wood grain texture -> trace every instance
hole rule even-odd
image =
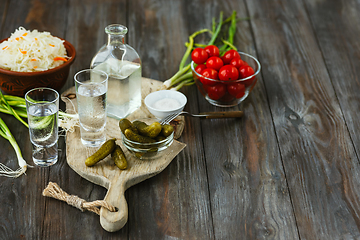
[[[49,178],[49,169],[41,169],[36,167],[28,169],[27,175],[17,179],[1,179],[1,184],[4,196],[1,209],[5,212],[0,216],[6,216],[4,224],[0,223],[2,231],[0,234],[0,239],[14,239],[21,238],[38,239],[43,238],[44,230],[44,223],[47,217],[46,212],[46,200],[41,196],[41,192]],[[1,39],[10,36],[11,33],[20,26],[30,29],[46,30],[52,32],[55,36],[63,37],[66,27],[66,20],[61,17],[65,14],[67,1],[55,1],[49,2],[33,0],[29,1],[17,0],[19,1],[8,1],[6,13],[2,26]],[[4,117],[19,145],[23,155],[29,164],[33,165],[31,158],[31,146],[29,138],[28,129],[20,124],[11,117]],[[6,146],[6,150],[2,150],[2,154],[6,154],[5,163],[9,166],[16,168],[17,164],[14,151],[8,142],[1,138],[2,143]]]
[[[30,238],[35,238],[42,235],[42,227],[45,215],[44,214],[46,208],[44,199],[40,198],[41,190],[48,178],[48,170],[36,168],[27,170],[27,175],[17,179],[12,179],[0,177],[0,189],[1,199],[0,216],[3,216],[0,221],[0,239],[14,239],[26,236]],[[1,117],[10,129],[13,135],[17,141],[25,159],[29,163],[33,165],[31,158],[31,145],[30,143],[28,129],[20,124],[11,116],[4,116],[2,113]],[[1,150],[0,158],[1,162],[13,169],[18,169],[17,157],[14,150],[7,140],[0,138]],[[37,215],[37,218],[32,217]]]
[[[67,23],[67,27],[65,33],[65,38],[74,45],[78,53],[77,58],[71,68],[68,81],[63,88],[64,91],[74,85],[73,75],[80,70],[89,68],[91,59],[106,41],[106,36],[104,29],[108,24],[124,20],[126,15],[125,1],[118,1],[82,0],[80,1],[69,1],[67,4],[67,11],[63,16]],[[62,239],[127,239],[127,229],[126,227],[115,233],[108,233],[100,226],[99,217],[91,213],[83,213],[79,211],[73,211],[73,208],[53,199],[47,199],[48,205],[48,216],[45,227],[46,238],[52,238],[57,235]],[[57,183],[65,190],[70,193],[78,194],[78,196],[89,201],[104,199],[107,191],[103,187],[96,185],[84,179],[71,169],[66,162],[66,145],[63,138],[61,147],[62,151],[61,160],[57,165],[51,168],[50,176],[49,180]],[[54,217],[51,213],[58,212]],[[54,221],[58,223],[54,226]]]
[[[91,59],[99,48],[106,42],[105,26],[111,23],[121,23],[128,27],[127,42],[136,49],[142,59],[143,76],[163,81],[177,72],[190,33],[211,25],[212,17],[218,17],[221,10],[227,17],[235,9],[240,17],[250,17],[249,21],[238,21],[235,44],[239,49],[258,57],[262,66],[261,76],[251,95],[241,104],[224,111],[243,110],[245,115],[240,119],[202,119],[186,117],[186,124],[180,140],[188,146],[159,174],[128,189],[124,194],[129,203],[129,221],[119,232],[109,233],[102,228],[97,215],[87,212],[83,213],[57,200],[42,197],[41,193],[49,181],[56,182],[66,191],[89,201],[103,199],[107,190],[84,179],[71,169],[66,162],[65,140],[62,136],[59,141],[59,163],[50,168],[30,168],[26,175],[16,179],[0,178],[0,239],[255,239],[360,239],[359,162],[359,117],[357,111],[359,107],[359,14],[360,4],[358,0],[277,0],[273,1],[259,0],[209,0],[178,1],[172,0],[64,0],[4,0],[0,6],[2,15],[0,34],[3,39],[20,26],[32,29],[46,30],[71,42],[77,50],[78,55],[63,91],[73,86],[73,75],[78,71],[89,67]],[[31,146],[27,129],[12,117],[0,114],[18,141],[25,158],[31,164]],[[194,86],[181,89],[189,100],[184,110],[193,113],[225,110],[208,104]],[[13,169],[17,167],[15,152],[7,141],[0,137],[0,161]],[[208,37],[204,34],[196,39],[199,43]]]
[[[358,205],[359,193],[359,180],[358,176],[359,164],[344,119],[317,42],[315,34],[303,4],[298,1],[247,1],[250,13],[253,17],[252,25],[260,60],[265,66],[262,71],[283,162],[300,237],[306,239],[332,239],[355,238],[359,237],[357,210],[353,207]],[[327,23],[325,21],[317,24],[323,25]]]
[[[129,201],[134,202],[134,208],[129,211],[129,239],[214,239],[213,233],[211,215],[209,206],[208,187],[202,147],[201,132],[198,124],[194,125],[187,123],[193,119],[186,118],[183,136],[178,140],[187,144],[187,146],[162,173],[140,184],[129,190]],[[171,77],[178,70],[178,66],[186,49],[184,44],[191,32],[188,27],[192,20],[184,17],[187,10],[184,6],[190,2],[172,1],[162,0],[160,1],[131,1],[129,8],[129,42],[139,53],[143,63],[143,76],[163,81]],[[196,89],[192,88],[192,95],[184,90],[189,102],[195,103]],[[195,104],[189,104],[184,108],[188,110]]]
[[[0,23],[0,35],[3,36],[3,32],[5,27],[5,22],[7,14],[7,12],[10,0],[5,0],[7,1],[3,1],[0,7],[0,11],[2,18],[1,16]],[[1,39],[3,39],[2,37]]]
[[[225,109],[229,111],[240,110],[244,111],[244,117],[240,119],[201,120],[201,126],[209,185],[211,209],[216,239],[298,239],[298,233],[290,197],[287,188],[287,184],[270,112],[267,106],[267,96],[261,76],[254,89],[248,98],[237,107]],[[235,45],[239,50],[257,57],[257,53],[249,21],[238,21],[237,26],[237,32],[235,38]],[[224,1],[219,9],[224,10],[224,16],[229,16],[233,10],[237,11],[238,18],[253,17],[247,13],[247,6],[244,2]],[[198,92],[199,111],[219,111],[224,109],[211,106]],[[206,22],[210,25],[212,16],[218,16],[219,12],[212,12],[207,16],[201,15],[193,22]],[[196,16],[196,9],[188,10],[188,16]],[[193,30],[201,27],[195,25]]]
[[[350,234],[344,231],[341,236],[351,237],[349,236],[359,237],[360,215],[359,208],[360,204],[358,172],[359,168],[356,160],[359,156],[359,147],[360,139],[357,133],[360,129],[358,108],[360,100],[359,96],[360,84],[359,80],[360,72],[360,65],[359,42],[358,37],[360,33],[359,25],[360,21],[359,13],[360,5],[359,1],[335,1],[331,3],[318,1],[305,1],[307,10],[328,71],[337,98],[346,123],[346,127],[349,131],[357,157],[353,157],[351,160],[337,161],[336,165],[341,176],[338,186],[343,194],[342,199],[345,203],[344,209],[350,212],[348,216],[340,215],[344,222],[355,222],[349,226],[354,233]],[[352,150],[344,149],[352,154]],[[337,13],[336,18],[331,13]]]

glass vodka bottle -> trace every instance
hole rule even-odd
[[[108,75],[107,110],[107,116],[117,119],[120,119],[125,117],[136,110],[141,107],[141,61],[139,55],[132,47],[125,43],[124,38],[128,30],[126,27],[119,24],[113,24],[106,27],[105,31],[108,35],[108,41],[97,53],[92,59],[90,67],[94,69],[105,71]]]

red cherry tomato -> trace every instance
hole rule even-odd
[[[239,69],[239,73],[240,79],[246,78],[253,75],[255,72],[253,68],[249,66],[241,66]],[[251,85],[253,81],[256,78],[254,77],[251,78],[242,82],[246,87]]]
[[[226,92],[226,88],[224,84],[218,83],[212,86],[208,86],[207,89],[208,94],[209,98],[214,99],[212,100],[217,100],[224,96]]]
[[[236,57],[232,59],[229,64],[232,65],[237,68],[240,68],[241,66],[248,65],[246,62],[239,58]]]
[[[217,46],[213,45],[208,45],[210,46],[207,46],[204,48],[207,53],[208,53],[209,57],[214,56],[219,56],[219,50]]]
[[[202,71],[206,69],[206,65],[204,64],[198,64],[200,65],[196,66],[195,71],[200,74],[201,74]]]
[[[192,60],[197,64],[201,64],[205,63],[208,58],[208,54],[204,49],[200,48],[196,48],[192,51],[191,56]]]
[[[249,66],[241,66],[239,69],[240,78],[245,78],[250,76],[254,74],[255,73],[253,68]]]
[[[227,91],[233,96],[237,98],[241,98],[242,97],[245,95],[245,85],[241,83],[237,82],[236,83],[232,83],[228,85],[227,86]]]
[[[241,59],[240,55],[239,54],[236,50],[230,49],[232,50],[228,50],[222,57],[222,59],[224,63],[224,65],[229,64],[232,59],[237,57]]]
[[[206,68],[206,69],[202,71],[201,75],[203,76],[205,76],[200,78],[200,80],[202,83],[202,84],[211,86],[216,84],[216,81],[212,81],[208,79],[205,78],[207,78],[214,79],[214,80],[218,80],[218,72],[215,70],[211,68]]]
[[[237,80],[239,76],[239,74],[238,69],[231,65],[224,65],[219,71],[219,79],[223,81],[228,81]]]
[[[211,56],[213,57],[208,58],[206,62],[206,66],[209,68],[215,69],[215,70],[219,71],[219,70],[223,65],[223,60],[222,62],[221,58],[215,56]]]

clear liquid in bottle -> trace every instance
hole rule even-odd
[[[127,32],[127,28],[118,24],[106,26],[105,31],[108,35],[108,43],[102,47],[92,60],[90,68],[105,71],[108,75],[107,110],[107,116],[118,119],[124,118],[136,110],[141,107],[141,61],[139,56],[135,50],[130,46],[124,43],[124,37]]]

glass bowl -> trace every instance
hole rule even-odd
[[[164,152],[164,150],[168,148],[173,143],[174,137],[174,132],[171,133],[168,137],[163,140],[157,142],[151,143],[141,143],[133,141],[127,138],[121,131],[122,141],[124,146],[136,157],[142,160],[149,160],[159,158],[163,156]],[[133,121],[140,121],[144,122],[149,125],[153,123],[154,122],[158,121],[158,119],[152,118],[146,118],[142,119],[137,119]]]
[[[260,71],[261,66],[258,60],[254,57],[246,53],[238,52],[242,60],[246,62],[251,67],[252,67],[255,73],[248,77],[236,80],[230,81],[225,81],[217,80],[205,77],[195,71],[196,65],[192,60],[191,67],[196,86],[207,101],[213,105],[221,107],[231,107],[240,104],[243,100],[247,98],[254,87],[257,81],[257,76]],[[229,93],[229,88],[236,85],[246,89],[239,94],[233,94],[233,95]],[[221,97],[217,98],[220,95],[209,94],[209,91],[214,92],[222,92]],[[243,83],[243,86],[239,85]]]

